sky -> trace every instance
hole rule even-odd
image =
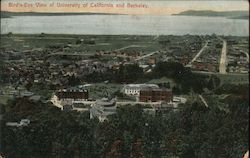
[[[162,1],[156,0],[152,1],[148,0],[1,0],[1,11],[24,12],[89,12],[108,13],[131,14],[151,14],[156,15],[163,14],[176,14],[188,10],[208,10],[221,11],[244,10],[249,10],[249,2],[245,0],[226,0],[228,1],[214,0],[207,1],[205,0],[199,0],[194,1],[188,0],[183,1],[179,0],[175,1],[171,0],[166,1],[160,0]],[[113,4],[113,7],[105,6],[107,7],[95,7],[96,3],[109,4]],[[65,7],[58,7],[56,3],[64,4],[68,4],[66,5],[72,4],[72,6]],[[127,3],[140,5],[136,8],[127,7]],[[36,7],[35,3],[42,3],[48,5],[41,7]],[[124,8],[116,7],[116,4],[122,4],[122,3],[126,4]],[[13,4],[17,4],[18,2],[19,6],[13,6]],[[19,5],[22,4],[23,6]]]

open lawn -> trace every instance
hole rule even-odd
[[[109,96],[113,96],[113,95],[116,91],[120,91],[121,88],[122,90],[122,85],[120,84],[108,84],[102,83],[99,83],[95,84],[91,84],[91,85],[86,87],[86,88],[89,92],[89,98],[96,99],[98,99]]]
[[[176,85],[174,81],[171,79],[164,77],[163,77],[159,79],[154,79],[147,82],[149,84],[161,84],[168,83],[169,81],[170,85],[170,88],[174,87]]]
[[[226,75],[221,74],[217,74],[217,77],[219,77],[221,82],[221,84],[225,84],[229,83],[234,84],[245,84],[249,83],[249,75],[247,74],[224,74]]]
[[[222,74],[210,72],[200,71],[193,71],[196,73],[208,75],[213,75],[217,76],[220,80],[220,84],[222,85],[223,84],[245,84],[249,83],[249,74],[245,74],[233,73]]]
[[[0,87],[0,104],[6,104],[8,100],[13,98],[14,91],[15,91],[14,87],[10,86],[6,86],[2,85]]]
[[[153,40],[154,36],[125,36],[100,36],[78,35],[25,35],[12,34],[8,35],[1,35],[1,48],[5,48],[7,50],[11,50],[14,48],[15,50],[24,51],[36,49],[41,48],[46,48],[50,46],[65,46],[70,45],[70,48],[65,51],[70,53],[75,52],[82,52],[95,53],[96,51],[103,50],[111,51],[115,50],[132,51],[137,51],[139,50],[143,52],[150,52],[155,51],[160,49],[160,46],[157,40]],[[80,40],[87,41],[94,41],[94,43],[88,44],[84,42],[80,43],[80,44],[76,42]]]

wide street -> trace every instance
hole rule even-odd
[[[205,44],[195,56],[186,66],[191,66],[194,61],[198,58],[207,47],[208,43],[208,42],[207,40]]]
[[[226,40],[223,40],[223,45],[221,53],[221,56],[219,68],[219,73],[222,74],[226,74],[227,72],[226,73],[227,61],[226,63],[227,57],[227,44]]]

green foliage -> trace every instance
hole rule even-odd
[[[138,66],[137,64],[132,64],[134,65],[121,65],[119,69],[120,70],[115,71],[115,81],[121,83],[129,83],[134,82],[140,78],[142,78],[143,74],[143,69]]]
[[[134,157],[142,158],[161,157],[175,157],[184,158],[188,157],[197,158],[212,158],[216,157],[225,158],[234,158],[241,157],[248,148],[248,143],[249,137],[248,133],[249,125],[248,105],[246,102],[232,103],[228,105],[230,111],[226,112],[214,106],[208,108],[199,102],[189,103],[185,104],[179,111],[171,111],[164,113],[158,113],[154,116],[143,112],[143,107],[138,105],[134,106],[129,105],[121,107],[117,109],[117,114],[110,116],[108,120],[103,122],[98,122],[96,119],[90,120],[88,112],[79,113],[77,112],[65,112],[44,103],[35,103],[27,99],[21,98],[9,103],[11,108],[5,112],[4,121],[19,121],[20,119],[27,118],[31,120],[31,124],[26,127],[7,127],[3,128],[3,152],[6,158],[28,158],[57,157],[98,158],[104,157],[108,158],[117,157],[121,158]]]
[[[141,68],[136,64],[133,64],[129,65],[121,65],[119,69],[117,70],[110,70],[104,73],[100,72],[94,72],[88,75],[86,75],[84,79],[89,82],[98,82],[107,81],[105,80],[111,81],[115,83],[131,83],[136,81],[143,77],[143,72],[142,68]]]
[[[159,62],[153,70],[152,76],[157,77],[166,77],[171,78],[178,84],[179,84],[181,89],[179,90],[183,93],[187,93],[190,92],[191,88],[194,92],[198,93],[202,93],[204,88],[206,88],[208,87],[210,83],[208,81],[207,76],[199,74],[195,74],[191,72],[188,68],[185,68],[182,64],[174,62]],[[175,89],[174,89],[176,93],[180,93],[179,92],[176,86]]]
[[[80,79],[74,75],[70,76],[68,76],[68,84],[71,86],[75,86],[80,84]]]

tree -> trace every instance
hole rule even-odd
[[[124,83],[129,83],[134,82],[139,79],[143,77],[143,69],[138,66],[140,65],[134,64],[130,65],[121,65],[119,69],[118,70],[114,72],[114,80],[117,82],[122,83],[126,82]]]
[[[68,84],[72,86],[75,86],[80,84],[80,79],[74,75],[70,76],[68,78]]]

